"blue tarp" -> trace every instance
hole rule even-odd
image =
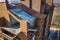
[[[15,7],[10,7],[10,11],[16,15],[20,18],[21,18],[26,21],[32,25],[36,19],[35,17],[31,15],[27,12],[19,8]]]

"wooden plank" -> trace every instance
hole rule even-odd
[[[1,35],[4,39],[5,38],[9,40],[13,40],[13,38],[12,38],[7,35],[3,33],[1,33]]]
[[[41,40],[40,35],[40,30],[37,30],[35,34],[35,40]]]
[[[22,20],[20,23],[21,32],[23,32],[27,37],[28,27],[28,23],[27,22]]]
[[[4,24],[4,22],[3,19],[4,21],[3,17],[0,17],[0,26],[3,26]]]
[[[47,17],[46,20],[46,25],[44,37],[44,40],[46,40],[47,36],[48,38],[48,33],[50,29],[51,22],[53,13],[53,0],[46,0],[46,8],[48,8],[49,12]]]
[[[40,23],[39,27],[40,29],[36,31],[35,38],[35,40],[42,40],[44,35],[44,27],[45,29],[44,24],[45,20],[41,23]]]
[[[31,38],[30,33],[28,33],[28,23],[27,22],[22,20],[20,23],[20,25],[21,31],[19,35],[18,35],[21,40],[30,40]],[[22,31],[22,35],[21,33]]]
[[[6,21],[5,21],[7,25],[10,25],[10,21],[8,12],[6,11],[8,11],[6,5],[6,3],[5,2],[1,2],[0,5],[0,16],[3,16],[4,17]]]
[[[32,0],[32,9],[40,13],[41,4],[41,0]]]
[[[12,28],[8,27],[10,28],[6,27],[1,27],[1,29],[3,29],[15,35],[19,35],[17,34],[20,33],[20,28],[16,29]]]
[[[31,40],[31,36],[29,32],[28,31],[28,36],[27,36],[22,32],[21,32],[15,37],[18,38],[21,40]]]
[[[39,11],[43,14],[44,14],[46,5],[46,0],[41,0],[41,6],[40,10],[42,11]]]
[[[41,23],[40,28],[40,39],[42,40],[44,35],[45,23],[44,25],[45,21],[45,20]]]
[[[20,0],[21,3],[28,7],[30,7],[30,0]]]

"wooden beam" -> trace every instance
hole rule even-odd
[[[44,37],[44,40],[46,40],[47,36],[48,38],[48,33],[50,29],[51,22],[53,13],[53,8],[54,10],[53,5],[53,0],[46,0],[46,7],[44,8],[47,8],[49,12],[48,12],[46,20],[46,25]]]
[[[0,17],[0,26],[3,26],[4,25],[4,21],[3,17]]]
[[[9,40],[14,40],[12,38],[8,37],[9,36],[3,33],[1,33],[3,38],[5,38]]]
[[[42,11],[39,11],[43,14],[44,14],[46,5],[46,0],[41,0],[41,6],[40,10]]]
[[[5,21],[7,25],[10,25],[10,20],[8,12],[6,5],[6,3],[5,2],[1,2],[0,5],[0,16],[2,16],[7,20]]]
[[[20,23],[21,32],[22,32],[26,35],[27,35],[28,29],[28,23],[27,22],[22,20]]]

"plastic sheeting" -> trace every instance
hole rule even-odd
[[[31,15],[28,13],[19,8],[15,7],[10,7],[10,11],[20,18],[21,18],[29,23],[31,24],[29,25],[33,25],[33,24],[36,19],[36,18]]]
[[[8,0],[9,3],[20,3],[20,0]]]

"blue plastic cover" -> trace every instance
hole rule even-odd
[[[32,25],[33,25],[34,22],[36,18],[28,13],[28,12],[22,10],[22,9],[16,7],[12,7],[11,6],[10,11],[20,18],[21,18],[26,21]]]

